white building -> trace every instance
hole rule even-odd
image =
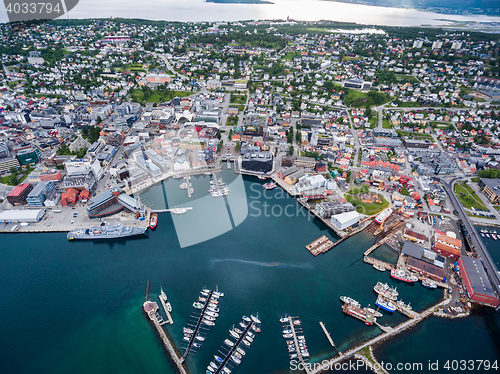
[[[347,212],[334,215],[331,216],[330,222],[337,228],[341,230],[345,229],[359,222],[360,218],[360,215],[355,211],[350,211],[352,212]]]
[[[7,210],[0,212],[0,222],[4,222],[19,223],[26,222],[31,223],[40,221],[43,217],[46,211],[45,209],[29,209],[23,210]]]

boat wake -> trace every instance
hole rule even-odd
[[[216,260],[212,260],[212,264],[215,264],[223,262],[237,262],[246,264],[259,266],[264,267],[273,267],[292,268],[311,269],[313,265],[303,264],[299,265],[282,263],[276,262],[271,263],[251,261],[238,259],[214,259]]]

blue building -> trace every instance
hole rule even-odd
[[[27,197],[26,201],[30,207],[43,207],[48,193],[55,190],[55,186],[54,182],[50,181],[42,181],[37,184],[30,192]]]

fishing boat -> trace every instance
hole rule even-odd
[[[422,281],[422,285],[425,287],[433,289],[437,288],[437,284],[434,282],[430,281],[426,279],[423,279]]]
[[[386,270],[385,268],[377,264],[373,264],[373,268],[382,272],[385,272]]]
[[[156,213],[153,213],[150,215],[149,226],[152,231],[153,229],[154,231],[157,226],[158,220],[158,215]]]
[[[381,296],[379,296],[374,304],[385,310],[389,312],[393,312],[396,310],[396,306],[390,301]]]
[[[378,294],[380,294],[386,298],[396,301],[399,294],[396,289],[397,288],[392,288],[385,283],[380,282],[376,282],[378,283],[374,286],[374,291]]]
[[[391,277],[392,277],[401,281],[407,282],[408,283],[412,283],[418,281],[418,278],[410,274],[408,274],[402,270],[398,269],[395,269],[391,270]]]
[[[353,299],[349,297],[345,296],[340,296],[340,300],[345,303],[348,304],[350,304],[355,307],[359,308],[361,306],[360,303]]]
[[[276,183],[272,182],[271,182],[264,184],[262,187],[267,190],[271,190],[277,187]]]
[[[406,304],[402,301],[404,300],[399,300],[398,299],[397,304],[410,310],[412,310],[411,304],[410,303]]]
[[[383,315],[382,313],[375,310],[369,307],[364,307],[366,308],[362,308],[366,311],[373,314],[376,317],[382,317]]]

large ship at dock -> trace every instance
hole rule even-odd
[[[78,229],[68,232],[67,236],[68,240],[97,240],[112,239],[128,237],[132,236],[143,235],[146,233],[147,227],[137,227],[123,226],[121,223],[116,225],[105,225],[94,227],[87,229]]]
[[[376,216],[375,221],[376,223],[381,224],[393,213],[393,209],[392,208],[388,208],[384,210]]]
[[[401,281],[412,283],[418,281],[418,279],[416,276],[409,274],[408,274],[402,270],[394,269],[392,270],[391,271],[391,277],[392,277]]]
[[[372,313],[363,309],[355,307],[350,304],[345,304],[341,307],[344,313],[360,320],[366,324],[367,325],[374,325],[372,324],[376,322],[376,317],[374,317]]]

